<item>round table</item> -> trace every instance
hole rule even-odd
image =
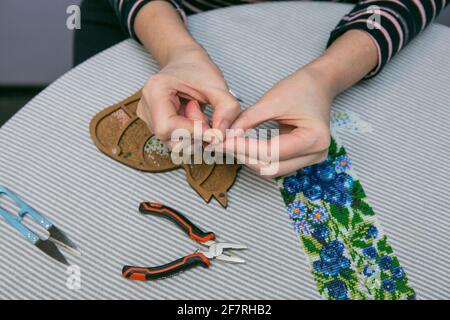
[[[96,113],[130,95],[141,87],[149,76],[157,71],[157,64],[134,40],[127,40],[101,53],[66,74],[42,92],[0,130],[1,151],[0,184],[8,186],[63,229],[84,253],[82,257],[67,257],[81,269],[81,290],[68,290],[66,268],[48,258],[0,219],[0,298],[43,299],[288,299],[320,299],[296,233],[292,229],[276,184],[255,176],[243,169],[229,195],[229,207],[225,211],[216,201],[206,205],[187,184],[182,171],[152,174],[138,172],[111,160],[99,152],[89,137],[89,122]],[[432,25],[393,60],[379,76],[356,86],[339,96],[334,103],[335,110],[356,112],[375,129],[369,133],[339,132],[374,208],[419,298],[450,298],[448,270],[450,222],[450,151],[448,139],[450,135],[450,91],[448,87],[450,79],[450,30],[444,26]],[[231,87],[244,102],[245,107],[252,104],[277,81],[321,54],[331,30],[351,6],[338,4],[286,2],[239,6],[204,13],[189,17],[190,30],[221,68]],[[122,278],[121,269],[124,264],[157,265],[191,252],[197,247],[169,222],[140,216],[137,210],[140,201],[156,200],[183,211],[204,228],[215,232],[220,240],[241,242],[250,248],[239,255],[248,261],[244,266],[216,262],[210,269],[196,269],[156,283],[131,282]]]

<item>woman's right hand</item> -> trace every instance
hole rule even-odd
[[[140,118],[144,120],[156,137],[171,147],[170,139],[173,131],[180,128],[186,129],[192,133],[194,128],[194,121],[203,121],[203,130],[209,129],[208,119],[202,110],[207,104],[213,107],[212,128],[219,129],[223,135],[240,113],[240,106],[237,100],[230,92],[221,72],[201,46],[195,45],[181,48],[171,53],[167,63],[160,72],[150,77],[143,88],[142,97],[138,106],[137,113]]]

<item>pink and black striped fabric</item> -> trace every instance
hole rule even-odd
[[[376,68],[369,73],[366,78],[373,77],[381,71],[384,65],[415,37],[429,25],[443,10],[449,4],[450,0],[335,0],[331,2],[354,3],[355,7],[346,15],[342,19],[331,33],[327,46],[331,45],[339,36],[351,29],[363,30],[370,34],[377,46],[378,50],[379,62]],[[186,14],[196,13],[228,6],[256,2],[261,2],[265,0],[168,0],[177,10],[185,21]],[[109,0],[115,11],[123,28],[134,38],[138,40],[133,28],[135,18],[141,7],[154,0]]]

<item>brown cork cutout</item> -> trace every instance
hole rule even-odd
[[[93,118],[90,125],[90,134],[96,146],[106,155],[126,165],[138,170],[148,172],[161,172],[176,169],[181,167],[185,170],[188,183],[208,203],[212,197],[216,198],[223,207],[227,207],[228,199],[227,192],[233,184],[240,166],[236,164],[200,164],[192,165],[188,164],[176,165],[171,161],[169,150],[156,139],[143,121],[136,116],[137,105],[141,97],[141,90],[128,98],[102,111]]]

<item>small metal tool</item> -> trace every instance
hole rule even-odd
[[[243,259],[234,256],[226,251],[234,249],[238,250],[243,249],[248,249],[245,245],[230,243],[215,242],[215,234],[211,232],[204,232],[179,212],[175,210],[158,203],[147,202],[141,204],[139,209],[142,214],[148,214],[166,218],[177,224],[189,237],[206,247],[208,250],[200,250],[170,263],[156,267],[144,267],[124,266],[122,272],[123,276],[130,279],[143,281],[148,280],[154,280],[167,277],[192,268],[198,266],[209,267],[213,259],[220,261],[232,263],[246,263]]]
[[[239,97],[230,89],[229,88],[229,93],[240,102],[243,103],[243,100]]]
[[[5,195],[21,209],[16,215],[14,215],[0,207],[0,216],[4,218],[9,224],[23,235],[27,240],[54,259],[64,264],[69,265],[66,259],[56,246],[59,245],[67,249],[74,254],[81,255],[74,243],[58,228],[41,214],[26,203],[14,193],[5,187],[0,186],[0,196]],[[40,238],[37,234],[24,225],[22,222],[27,215],[35,221],[49,233],[49,238],[45,240]]]

